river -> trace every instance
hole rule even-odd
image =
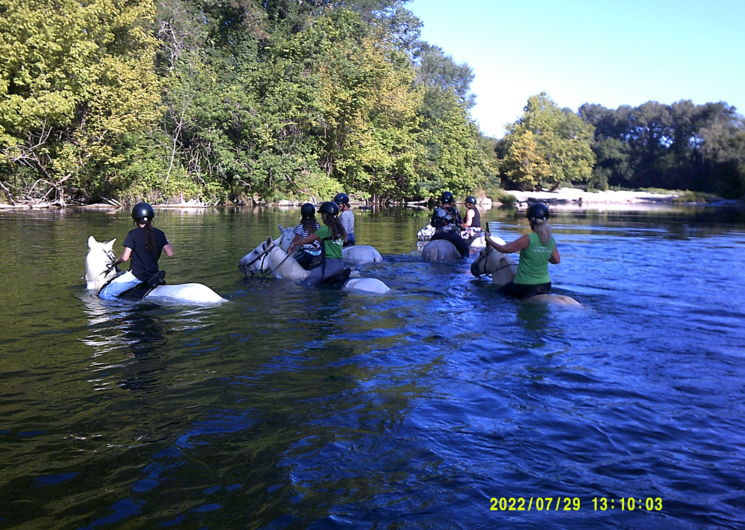
[[[387,296],[367,296],[304,288],[269,278],[243,278],[236,261],[277,228],[297,223],[298,210],[158,211],[154,223],[168,234],[178,256],[160,260],[170,283],[201,281],[230,300],[217,308],[102,302],[85,291],[81,279],[88,235],[121,243],[132,224],[126,212],[0,212],[0,352],[0,455],[0,528],[307,528],[741,528],[745,522],[745,218],[742,213],[712,209],[662,209],[640,212],[556,212],[551,221],[563,258],[551,269],[555,288],[582,301],[583,309],[529,305],[502,298],[489,282],[471,277],[467,262],[446,265],[423,263],[415,250],[415,232],[426,223],[426,212],[407,210],[357,211],[357,242],[376,245],[386,260],[362,269],[363,275],[380,278],[393,289]],[[526,231],[525,219],[494,209],[484,214],[508,242]]]

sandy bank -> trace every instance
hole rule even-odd
[[[660,206],[669,206],[679,194],[674,192],[664,193],[656,193],[637,191],[611,191],[589,192],[574,188],[561,188],[555,191],[529,192],[514,190],[504,190],[518,199],[520,209],[526,206],[528,201],[543,201],[555,208],[575,209],[579,208],[600,209],[635,209]]]

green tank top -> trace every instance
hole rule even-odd
[[[323,243],[324,255],[328,258],[335,258],[342,259],[342,255],[343,239],[338,239],[334,240],[325,238],[330,237],[330,230],[328,226],[323,226],[315,232],[322,241]]]
[[[556,245],[555,241],[552,237],[548,245],[543,246],[537,233],[529,233],[530,242],[529,246],[521,251],[517,272],[513,281],[517,284],[533,285],[547,283],[551,282],[548,270],[548,261]]]

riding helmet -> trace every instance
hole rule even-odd
[[[349,198],[347,194],[342,192],[340,193],[339,193],[334,197],[333,202],[337,204],[348,204],[349,202]]]
[[[305,219],[308,219],[315,216],[315,208],[313,204],[309,203],[306,203],[302,205],[301,210],[301,217]]]
[[[476,198],[472,196],[468,196],[465,200],[466,205],[467,204],[471,204],[476,205],[477,203],[477,202]]]
[[[144,202],[140,202],[135,205],[132,210],[131,214],[132,218],[138,221],[147,222],[151,221],[155,216],[154,210],[150,204]]]
[[[320,213],[326,215],[332,215],[334,216],[338,214],[339,210],[338,205],[334,202],[325,202],[320,205],[319,210]]]
[[[452,193],[448,191],[442,192],[440,202],[442,203],[453,203],[454,199],[454,197]]]
[[[526,215],[527,218],[545,219],[549,219],[549,210],[545,203],[537,202],[530,205],[527,210]]]

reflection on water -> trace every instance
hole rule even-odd
[[[4,376],[0,405],[0,443],[5,471],[0,487],[0,526],[71,527],[131,526],[242,527],[371,526],[641,528],[739,527],[742,488],[744,311],[731,287],[742,282],[743,226],[706,213],[558,213],[552,220],[562,253],[562,265],[551,269],[556,290],[582,300],[581,310],[525,304],[501,297],[489,281],[470,276],[468,263],[427,264],[415,252],[415,234],[427,221],[427,211],[359,211],[358,238],[379,247],[386,261],[365,267],[362,274],[379,278],[394,289],[388,296],[364,296],[299,287],[290,282],[242,277],[236,268],[238,258],[281,225],[295,224],[297,211],[205,211],[196,216],[162,211],[158,220],[177,248],[177,259],[164,261],[173,282],[202,281],[232,300],[219,307],[203,308],[103,302],[80,289],[86,237],[121,238],[130,227],[126,215],[70,213],[52,218],[0,215],[5,244],[0,250],[7,286],[0,314],[0,367]],[[522,512],[489,511],[491,497],[580,497],[580,511]],[[592,498],[631,498],[662,497],[664,510],[594,510]],[[524,219],[494,209],[486,215],[507,241],[524,231]]]

